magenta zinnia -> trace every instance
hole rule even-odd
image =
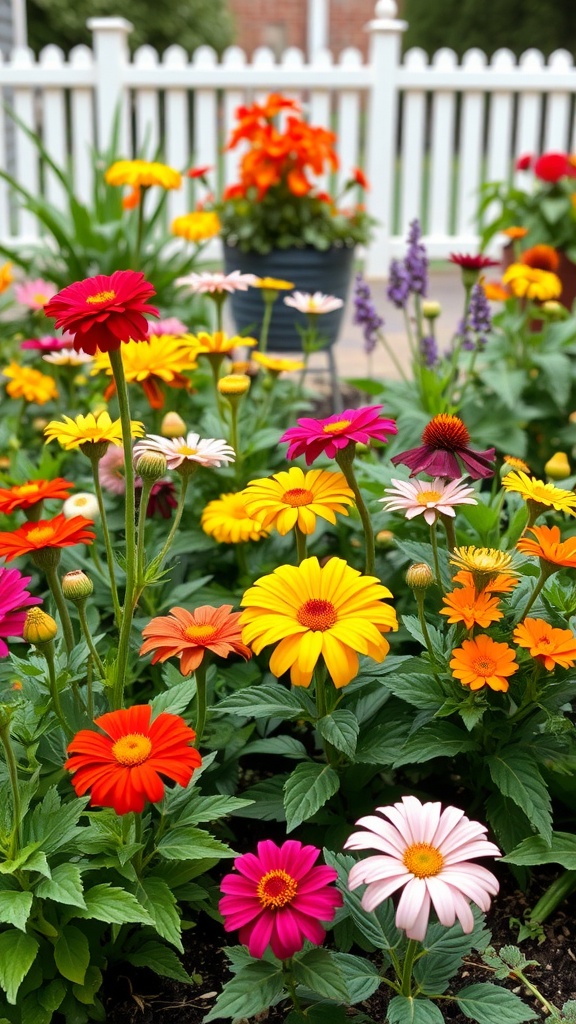
[[[32,578],[22,576],[18,570],[0,567],[0,657],[4,657],[9,653],[8,648],[2,637],[21,637],[26,617],[25,607],[41,604],[43,599],[31,596],[25,588]]]
[[[366,882],[367,887],[362,897],[362,907],[370,913],[399,889],[403,888],[396,912],[396,926],[405,931],[408,938],[422,941],[427,932],[431,903],[441,924],[450,928],[458,918],[464,933],[470,933],[474,928],[471,900],[485,912],[490,908],[490,897],[498,892],[500,886],[495,876],[484,867],[470,862],[471,857],[502,856],[497,847],[486,839],[487,827],[468,819],[463,811],[451,806],[442,811],[440,802],[423,804],[414,796],[404,796],[401,801],[391,806],[377,808],[378,813],[361,818],[355,823],[365,830],[351,834],[344,848],[355,850],[377,849],[377,855],[368,857],[352,867],[348,883],[351,890]]]
[[[394,456],[390,461],[395,465],[403,464],[410,468],[412,477],[419,472],[424,472],[432,476],[454,479],[460,478],[465,471],[473,480],[494,475],[494,465],[495,449],[491,448],[483,451],[477,451],[470,448],[470,435],[463,422],[456,416],[443,413],[435,416],[425,428],[422,435],[422,445]]]
[[[324,452],[329,458],[335,458],[339,452],[350,444],[359,443],[367,444],[372,440],[386,442],[389,435],[397,434],[397,427],[394,420],[380,416],[381,404],[357,409],[348,409],[324,419],[301,418],[297,422],[297,426],[287,430],[280,439],[281,442],[289,442],[287,458],[292,460],[304,454],[308,466]]]
[[[224,894],[219,903],[219,909],[224,918],[224,928],[227,932],[239,929],[239,941],[247,946],[252,957],[262,958],[269,945],[276,957],[283,960],[288,959],[301,950],[305,939],[317,945],[322,944],[326,931],[320,922],[330,922],[343,902],[341,894],[331,885],[337,878],[337,870],[323,865],[314,866],[321,851],[313,846],[303,846],[299,841],[289,840],[279,847],[269,839],[258,843],[257,854],[249,853],[235,859],[234,864],[237,873],[229,873],[222,879],[221,890]]]

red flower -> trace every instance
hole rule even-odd
[[[192,179],[197,179],[204,178],[213,168],[209,165],[202,165],[204,166],[194,167],[190,168],[187,173],[187,176]]]
[[[467,472],[473,480],[494,475],[493,461],[495,456],[495,448],[482,451],[469,449],[470,436],[463,422],[456,416],[441,413],[433,418],[423,431],[421,446],[399,454],[391,459],[394,465],[403,464],[411,468],[411,477],[421,471],[433,476],[457,479]]]
[[[557,183],[561,178],[573,175],[574,171],[567,154],[558,152],[549,152],[541,155],[534,163],[533,168],[536,177],[544,181],[551,183]]]
[[[531,167],[534,160],[534,154],[523,154],[517,158],[515,165],[515,170],[520,171],[528,170]]]
[[[464,270],[480,271],[485,268],[495,266],[499,266],[499,261],[492,259],[481,254],[476,255],[451,253],[449,257],[449,261],[459,266]]]
[[[364,189],[368,190],[370,187],[368,180],[363,171],[358,167],[353,169],[352,175],[354,182]]]
[[[94,723],[108,735],[104,736],[91,730],[80,730],[68,746],[69,757],[64,767],[74,773],[72,782],[78,797],[90,791],[91,805],[111,807],[119,814],[142,811],[147,800],[156,803],[164,797],[164,776],[184,787],[190,782],[194,770],[202,764],[199,752],[189,745],[195,740],[195,733],[180,716],[163,712],[151,723],[151,705],[137,705],[130,708],[114,711],[97,718]]]
[[[49,520],[40,520],[36,522],[26,522],[16,530],[12,532],[0,532],[0,555],[8,561],[23,555],[49,549],[71,546],[81,543],[92,543],[96,534],[87,528],[93,526],[93,521],[77,515],[67,520],[62,513]]]
[[[0,512],[9,515],[17,509],[27,509],[41,502],[45,499],[66,499],[75,485],[61,478],[57,478],[53,481],[37,480],[5,489],[0,487]]]
[[[290,443],[286,458],[293,459],[305,454],[306,462],[309,466],[322,452],[330,458],[335,458],[339,451],[356,442],[368,444],[371,439],[387,442],[387,434],[397,434],[397,427],[395,421],[380,416],[381,404],[357,409],[348,409],[322,420],[303,418],[297,421],[297,426],[286,431],[279,440]]]
[[[129,270],[120,270],[110,276],[98,275],[69,285],[52,298],[44,307],[45,315],[56,318],[56,326],[63,328],[74,335],[74,348],[94,355],[98,347],[102,351],[111,351],[119,348],[122,341],[132,339],[146,339],[148,331],[148,322],[144,314],[159,316],[158,310],[146,303],[155,293],[153,286],[146,281],[142,273]]]
[[[155,482],[152,486],[150,493],[146,514],[147,518],[153,518],[157,512],[163,519],[170,519],[172,514],[172,510],[178,506],[178,502],[176,498],[176,489],[172,481],[163,479]],[[138,493],[142,488],[142,480],[135,480],[135,486]]]

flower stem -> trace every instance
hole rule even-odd
[[[11,742],[9,721],[0,728],[0,741],[3,745],[11,790],[13,819],[11,836],[7,859],[11,860],[15,858],[20,848],[21,842],[21,807],[18,777],[18,768]]]
[[[95,492],[100,513],[104,543],[114,611],[114,616],[117,628],[120,629],[121,617],[121,611],[115,574],[115,568],[113,552],[101,487],[98,470],[98,459],[91,459],[92,470]],[[95,550],[94,545],[90,546]]]
[[[436,577],[437,583],[441,591],[443,592],[443,588],[440,570],[438,547],[436,529],[436,522],[430,525],[430,536]]]
[[[519,621],[522,621],[526,616],[532,607],[543,588],[550,574],[542,571],[541,572],[540,576],[524,609],[520,617]]]
[[[441,516],[442,522],[445,529],[448,549],[450,552],[454,551],[456,544],[455,522],[452,517],[444,515],[445,516]]]
[[[307,541],[306,536],[296,523],[295,528],[298,564],[300,565],[303,560],[307,558]]]
[[[345,448],[340,450],[336,456],[336,460],[349,486],[353,492],[357,509],[361,519],[365,536],[365,575],[375,575],[375,546],[374,533],[369,512],[360,491],[353,468],[353,462],[356,444],[352,443]]]
[[[195,671],[196,687],[197,687],[196,698],[196,746],[199,748],[203,734],[206,720],[206,676],[207,670],[206,657],[205,655]]]
[[[412,970],[415,957],[419,946],[418,940],[410,939],[407,947],[402,970],[401,987],[401,994],[409,999],[412,991]]]
[[[437,666],[425,616],[424,607],[424,590],[415,590],[414,592],[418,609],[418,616],[427,650],[433,666]]]
[[[54,566],[46,566],[44,569],[47,581],[55,602],[60,617],[67,653],[70,654],[75,646],[75,640],[72,625],[64,597],[62,591],[60,581]]]
[[[92,638],[86,616],[85,605],[85,601],[78,601],[77,607],[80,624],[89,650],[92,657],[102,679],[104,679],[106,674],[104,666],[93,643]]]
[[[296,984],[292,975],[291,965],[292,963],[291,959],[287,959],[282,962],[282,972],[284,987],[289,995],[295,1010],[297,1011],[301,1011],[301,1004],[296,992]]]
[[[275,297],[268,295],[265,289],[262,296],[264,303],[264,311],[258,349],[262,353],[266,353],[267,349],[267,343],[270,324],[272,316]],[[274,293],[276,297],[278,293]]]
[[[229,403],[230,407],[230,431],[231,435],[230,440],[231,445],[235,453],[235,474],[237,485],[241,487],[242,471],[242,456],[239,439],[238,422],[238,403],[234,400]]]
[[[137,538],[137,570],[136,574],[137,582],[136,589],[139,596],[145,586],[145,568],[144,564],[145,546],[145,538],[146,516],[149,498],[154,482],[153,480],[147,479],[143,479],[138,517]]]
[[[406,381],[408,379],[391,345],[390,345],[383,332],[379,331],[378,332],[377,336],[388,356],[395,367],[401,379]]]
[[[170,532],[166,541],[157,559],[157,570],[160,570],[163,562],[169,550],[180,523],[183,513],[190,474],[181,476],[181,487],[178,505]]]
[[[66,736],[69,737],[73,735],[73,731],[70,727],[65,717],[61,706],[57,683],[55,668],[53,644],[51,640],[40,648],[41,652],[46,660],[48,668],[49,683],[50,695],[54,711],[63,729]]]

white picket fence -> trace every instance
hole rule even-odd
[[[288,49],[278,64],[269,49],[256,50],[251,63],[238,47],[228,48],[220,62],[212,49],[202,46],[191,57],[176,44],[161,57],[148,45],[129,58],[127,42],[131,26],[121,18],[91,18],[93,47],[76,46],[67,60],[57,45],[44,48],[37,63],[29,50],[19,48],[0,67],[0,87],[4,101],[27,126],[40,133],[47,150],[58,164],[71,166],[78,197],[90,200],[94,175],[104,171],[94,163],[93,152],[109,145],[115,116],[119,113],[120,151],[129,158],[145,149],[148,157],[158,151],[166,162],[182,170],[194,164],[216,166],[238,105],[277,90],[302,99],[309,121],[337,130],[340,185],[356,165],[363,165],[373,186],[367,196],[369,210],[380,223],[367,257],[368,275],[384,276],[390,257],[401,254],[409,221],[419,216],[431,257],[444,258],[453,250],[471,250],[478,244],[474,217],[481,181],[510,178],[516,155],[548,149],[576,150],[576,70],[570,53],[559,49],[546,61],[537,50],[529,50],[517,61],[509,50],[499,50],[489,63],[482,52],[470,49],[460,65],[453,51],[441,49],[429,63],[424,51],[413,49],[400,58],[404,22],[397,20],[395,0],[377,0],[374,20],[367,25],[371,38],[367,64],[356,49],[345,49],[336,62],[328,51],[320,51],[306,64],[300,50]],[[61,184],[41,162],[31,140],[18,128],[12,134],[8,116],[0,106],[0,166],[5,166],[9,147],[16,180],[36,195],[41,189],[57,206],[62,204]],[[16,208],[6,184],[0,181],[0,240],[12,243],[37,238],[38,226],[30,212]],[[195,196],[187,181],[184,190],[169,194],[170,217],[188,211]],[[222,185],[234,181],[237,153],[225,154]]]

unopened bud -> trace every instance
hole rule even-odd
[[[58,632],[57,622],[40,608],[35,606],[27,610],[22,636],[24,640],[36,646],[41,646],[50,642],[55,638]]]
[[[99,516],[99,510],[98,501],[95,495],[89,492],[81,492],[72,495],[64,501],[62,508],[62,514],[68,519],[80,515],[86,518],[95,521]]]
[[[160,431],[163,436],[170,438],[179,438],[186,435],[187,429],[185,422],[177,412],[171,411],[165,414],[162,420]]]
[[[32,425],[33,429],[39,433],[43,432],[49,421],[43,417],[35,417],[32,421]]]
[[[152,481],[156,481],[163,477],[167,471],[167,462],[166,458],[162,453],[150,452],[144,452],[137,460],[135,466],[136,471],[143,480]]]
[[[362,543],[360,539],[356,537],[352,537],[349,542],[350,546],[355,549],[359,549],[362,547]]]
[[[80,569],[76,569],[65,574],[62,578],[62,591],[65,598],[73,602],[81,602],[88,598],[93,592],[94,586],[90,578]]]
[[[249,390],[251,382],[249,376],[245,374],[230,374],[221,378],[218,382],[218,391],[223,395],[227,397],[233,397],[243,395]]]
[[[425,590],[435,583],[435,579],[432,570],[428,564],[423,562],[411,565],[407,571],[405,577],[407,585],[413,590]]]
[[[548,477],[553,480],[561,480],[565,479],[571,475],[571,468],[567,456],[565,452],[557,452],[545,463],[545,472]]]
[[[570,315],[568,309],[561,303],[555,300],[547,300],[540,305],[540,312],[545,315],[546,319],[553,321],[558,321],[566,319]]]
[[[376,547],[382,550],[391,548],[395,542],[395,536],[392,531],[383,529],[379,531],[376,535],[375,539]]]
[[[422,313],[425,318],[430,320],[435,319],[441,315],[442,309],[441,305],[438,301],[432,300],[424,300],[422,303]]]

